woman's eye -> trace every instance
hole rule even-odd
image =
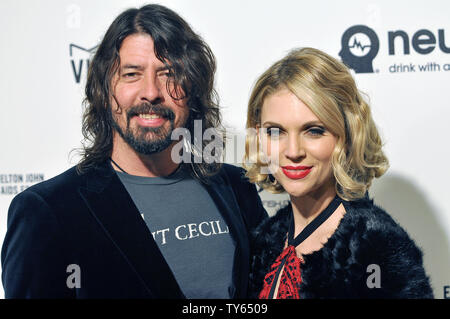
[[[280,129],[278,128],[270,128],[270,127],[266,129],[266,134],[272,138],[278,138],[280,134]]]
[[[312,127],[307,130],[307,133],[313,136],[322,136],[326,132],[325,128],[321,127]]]

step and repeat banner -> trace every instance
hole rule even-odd
[[[436,298],[450,298],[450,167],[450,128],[450,2],[445,0],[375,1],[348,0],[342,1],[235,0],[221,1],[191,0],[158,1],[177,12],[209,43],[218,61],[216,84],[226,128],[235,135],[232,152],[227,153],[227,162],[239,165],[242,159],[247,103],[252,86],[259,74],[293,48],[304,47],[318,48],[343,61],[351,68],[360,90],[367,94],[375,120],[383,137],[391,166],[386,175],[375,181],[370,191],[376,203],[385,208],[408,232],[424,252],[425,267],[431,278]],[[90,59],[107,28],[117,15],[127,8],[141,6],[149,2],[120,0],[83,0],[73,1],[51,0],[34,1],[24,0],[1,0],[0,5],[0,61],[2,73],[0,80],[0,244],[6,231],[8,207],[13,197],[31,185],[47,180],[76,164],[79,158],[77,151],[81,144],[81,117],[84,86]],[[263,203],[271,215],[287,202],[287,195],[272,195],[262,191]]]

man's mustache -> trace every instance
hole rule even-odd
[[[173,120],[175,119],[175,115],[173,111],[169,108],[161,104],[155,104],[143,103],[143,104],[131,107],[131,108],[127,110],[127,121],[129,122],[131,118],[135,116],[139,116],[141,114],[148,114],[152,113],[160,116],[169,120]]]

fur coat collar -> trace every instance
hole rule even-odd
[[[356,201],[344,202],[346,212],[335,232],[320,250],[307,255],[303,255],[305,262],[301,267],[302,283],[300,287],[300,298],[434,298],[429,280],[423,267],[422,252],[404,230],[381,208],[375,205],[372,200],[365,198]],[[255,299],[261,291],[264,277],[277,257],[282,252],[285,242],[288,229],[289,216],[292,210],[290,204],[280,210],[272,217],[265,220],[256,230],[254,234],[252,265],[252,271],[250,275],[250,291]],[[371,265],[378,265],[381,287],[374,287],[368,283],[374,271]]]

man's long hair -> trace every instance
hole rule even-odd
[[[133,34],[147,34],[153,39],[155,55],[170,68],[175,86],[182,89],[190,114],[186,127],[194,138],[193,129],[195,120],[202,120],[202,137],[204,131],[209,128],[214,128],[222,130],[220,113],[217,95],[214,89],[214,75],[216,68],[215,58],[209,47],[205,43],[178,14],[167,8],[159,5],[147,5],[138,9],[129,9],[118,16],[110,26],[97,50],[89,68],[85,92],[86,96],[84,103],[86,107],[83,116],[82,131],[84,138],[81,154],[82,158],[77,167],[79,174],[104,162],[111,156],[113,145],[113,129],[111,111],[111,97],[113,93],[111,86],[112,79],[120,65],[119,50],[124,39]],[[220,167],[219,160],[212,163],[195,163],[191,154],[190,169],[194,176],[202,180],[206,177],[215,173]],[[207,145],[206,141],[202,141],[202,146]],[[179,95],[171,98],[180,99]]]

